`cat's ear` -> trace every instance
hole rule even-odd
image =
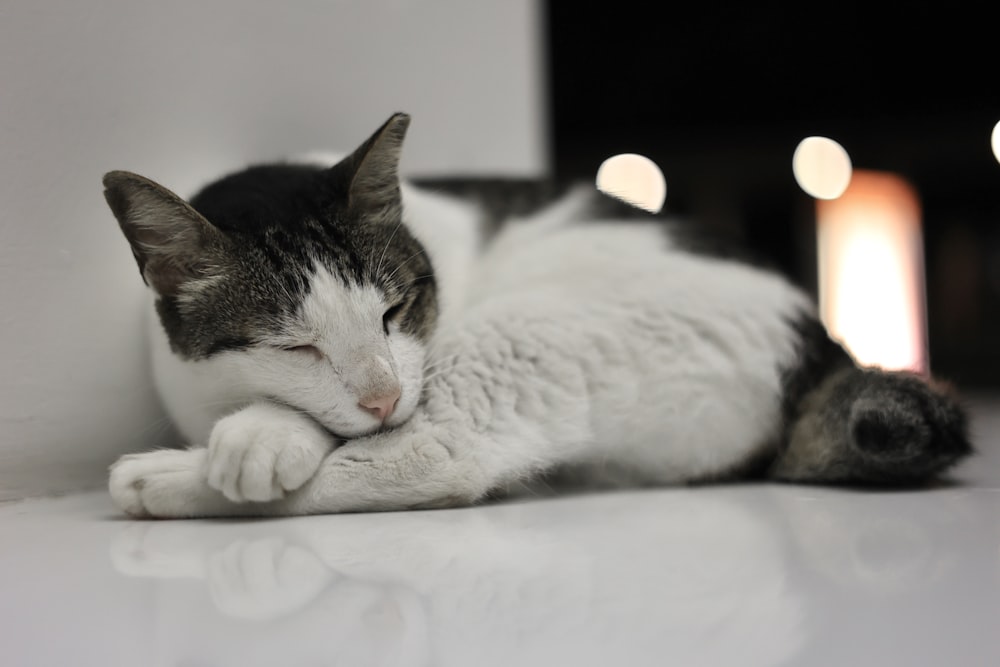
[[[372,214],[397,210],[401,205],[398,168],[403,141],[410,122],[410,116],[404,113],[396,113],[389,118],[374,134],[349,156],[331,170],[334,176],[341,184],[346,184],[347,203],[351,209],[363,213]]]
[[[176,295],[185,282],[207,276],[210,264],[208,260],[210,248],[218,247],[222,240],[222,233],[177,195],[157,183],[133,173],[122,171],[111,171],[104,176],[105,198],[130,245],[144,281],[162,296]]]

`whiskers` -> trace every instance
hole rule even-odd
[[[400,270],[404,267],[412,260],[422,254],[425,254],[425,250],[422,248],[404,260],[385,278],[385,283],[391,283],[392,279],[397,275]],[[428,276],[420,276],[424,278]],[[433,275],[432,273],[427,275]]]
[[[434,359],[424,365],[424,370],[423,383],[426,387],[430,381],[440,377],[449,374],[463,371],[476,365],[470,360],[465,360],[455,364],[466,355],[459,353],[440,358]]]
[[[387,251],[389,246],[394,238],[400,227],[403,223],[402,219],[400,219],[386,243],[384,247],[375,272],[375,276],[379,274]]]

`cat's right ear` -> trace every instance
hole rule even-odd
[[[106,174],[103,179],[105,198],[130,245],[144,281],[162,296],[175,296],[183,284],[191,280],[206,277],[209,272],[208,251],[222,242],[222,233],[176,194],[148,179],[133,173],[122,171],[113,171]]]

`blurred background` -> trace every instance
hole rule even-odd
[[[900,5],[775,3],[734,4],[722,10],[708,3],[671,3],[653,14],[648,3],[616,2],[613,11],[582,12],[578,3],[550,0],[545,7],[549,75],[548,106],[555,172],[565,176],[589,177],[604,158],[620,152],[639,152],[659,163],[669,184],[665,210],[738,237],[815,293],[817,274],[814,201],[795,184],[790,164],[795,147],[805,136],[822,135],[835,139],[848,151],[855,168],[883,171],[903,177],[916,191],[922,213],[926,278],[929,357],[932,372],[970,390],[1000,387],[1000,165],[990,149],[990,134],[1000,118],[1000,91],[993,81],[997,58],[992,20],[970,5]]]
[[[1000,354],[995,348],[1000,278],[997,181],[1000,168],[990,150],[990,132],[1000,117],[991,19],[966,8],[918,6],[881,14],[877,5],[797,6],[769,3],[710,11],[704,3],[649,4],[630,0],[607,6],[555,0],[298,0],[281,4],[254,0],[92,0],[0,3],[0,377],[0,500],[102,485],[110,461],[122,453],[176,442],[152,391],[142,328],[144,289],[130,253],[101,196],[100,175],[113,168],[137,171],[185,195],[223,171],[312,149],[350,150],[394,111],[406,110],[414,117],[402,165],[406,175],[421,179],[503,179],[542,183],[593,178],[602,160],[617,153],[641,152],[659,163],[668,182],[666,213],[741,239],[796,280],[817,292],[816,205],[791,176],[792,154],[801,139],[814,134],[834,138],[848,151],[856,168],[895,174],[909,183],[919,200],[915,258],[926,265],[926,302],[931,370],[971,392],[997,389]]]

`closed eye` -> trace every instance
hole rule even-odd
[[[318,360],[323,358],[325,356],[320,349],[313,345],[298,345],[300,346],[282,347],[281,349],[286,351],[304,355],[309,355]]]
[[[389,335],[389,323],[395,320],[402,310],[404,304],[400,303],[387,309],[383,316],[383,328],[386,335]]]

